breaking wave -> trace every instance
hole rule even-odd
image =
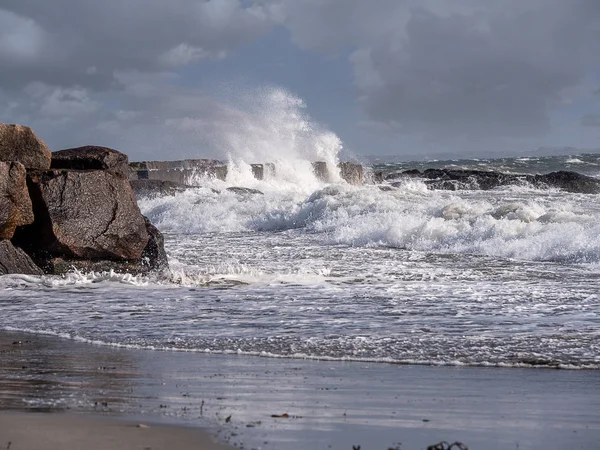
[[[421,182],[411,181],[397,189],[385,192],[375,186],[325,185],[309,193],[303,186],[254,181],[253,187],[263,189],[264,195],[241,195],[226,191],[218,193],[207,187],[194,189],[174,196],[140,201],[141,210],[165,232],[180,234],[287,231],[297,229],[317,235],[323,245],[346,245],[360,247],[381,246],[436,253],[482,254],[488,256],[567,263],[600,263],[600,208],[590,196],[535,191],[531,189],[512,187],[497,191],[452,193],[428,190]]]

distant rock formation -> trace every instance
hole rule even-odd
[[[129,168],[127,156],[113,149],[91,146],[69,149],[51,153],[44,144],[28,127],[0,124],[0,273],[41,273],[41,268],[46,273],[57,274],[76,268],[83,271],[112,270],[133,273],[146,273],[153,270],[166,270],[168,266],[162,234],[141,214],[128,179]]]
[[[390,174],[385,178],[389,181],[400,180],[404,178],[422,178],[429,189],[438,190],[489,190],[500,186],[513,185],[531,186],[542,189],[557,188],[570,192],[577,193],[593,194],[600,193],[600,180],[570,171],[562,171],[539,175],[530,175],[508,174],[492,171],[448,169],[428,169],[424,171],[414,169],[398,173]],[[401,182],[395,181],[390,184],[395,187],[400,186]]]

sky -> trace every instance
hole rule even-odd
[[[560,152],[566,147],[600,152],[600,0],[57,0],[0,0],[0,122],[28,124],[54,150],[84,145],[102,145],[122,150],[133,160],[171,159],[241,155],[257,160],[288,151],[285,146],[343,147],[345,156],[386,155],[410,159],[430,157],[482,157]]]

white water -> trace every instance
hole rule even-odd
[[[218,124],[217,129],[207,129],[204,121],[191,118],[186,121],[186,131],[200,133],[209,147],[219,152],[229,163],[228,182],[234,185],[242,185],[246,186],[254,184],[250,164],[255,163],[273,163],[277,169],[272,179],[278,182],[302,187],[306,189],[313,189],[318,185],[311,166],[312,161],[325,161],[329,169],[331,182],[341,182],[337,165],[339,161],[338,156],[343,144],[337,135],[314,122],[306,112],[306,106],[303,100],[281,88],[275,87],[266,87],[261,89],[249,92],[237,91],[229,107],[228,121]]]
[[[265,195],[242,196],[226,191],[217,193],[209,188],[223,188],[223,183],[205,182],[206,187],[167,197],[140,201],[140,207],[163,231],[179,234],[284,231],[300,228],[309,233],[318,233],[323,245],[342,244],[356,246],[381,246],[411,250],[449,254],[474,254],[523,260],[600,264],[600,207],[595,196],[571,194],[514,187],[493,191],[474,191],[457,194],[441,191],[429,191],[419,182],[411,182],[393,191],[382,191],[375,186],[321,185],[315,191],[307,193],[306,185],[255,181],[246,184],[263,191]]]
[[[107,345],[206,352],[239,353],[274,357],[355,360],[427,364],[600,368],[600,196],[510,187],[489,191],[428,191],[420,181],[408,181],[395,190],[383,191],[377,186],[352,186],[338,180],[328,185],[316,179],[309,162],[324,159],[334,168],[341,146],[339,138],[310,121],[300,100],[280,90],[266,90],[264,96],[243,102],[237,119],[214,139],[230,159],[228,180],[197,179],[199,187],[173,196],[139,201],[141,211],[164,232],[173,276],[170,280],[113,274],[71,274],[65,277],[0,276],[0,328],[52,334]],[[485,162],[487,168],[518,166],[521,172],[529,170],[524,164],[538,164],[559,169],[575,159],[537,158]],[[275,162],[276,173],[261,181],[253,179],[249,163]],[[238,194],[224,190],[231,185],[259,189],[263,194]],[[464,165],[478,165],[481,161],[462,161]]]

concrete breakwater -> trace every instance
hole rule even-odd
[[[129,180],[158,180],[190,185],[194,185],[194,180],[210,177],[222,180],[226,179],[228,172],[228,165],[222,161],[211,159],[188,159],[173,161],[155,161],[133,162],[129,164],[130,169]],[[342,162],[338,164],[339,174],[342,179],[351,184],[358,185],[363,184],[365,176],[363,166],[352,162]],[[277,173],[277,166],[273,163],[266,163],[262,164],[251,164],[252,173],[256,179],[262,180]],[[318,161],[312,163],[314,173],[317,178],[325,182],[333,181],[327,162]]]

